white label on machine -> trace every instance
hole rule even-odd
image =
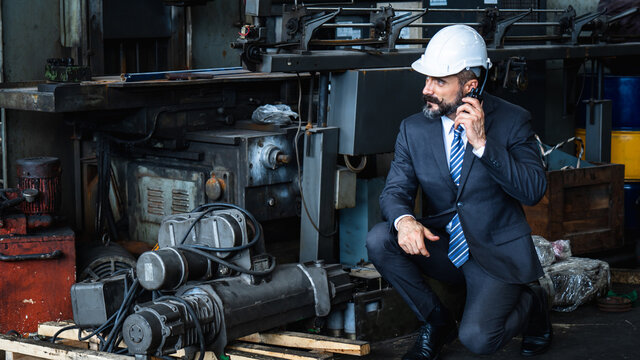
[[[447,6],[447,0],[430,0],[430,6]]]
[[[498,1],[497,3],[497,0],[484,0],[484,4],[493,4],[497,5]]]
[[[153,265],[150,263],[146,263],[144,264],[145,268],[145,281],[153,281],[154,278],[153,273]]]

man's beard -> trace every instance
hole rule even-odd
[[[438,118],[444,115],[449,115],[455,113],[458,107],[465,103],[461,100],[464,96],[462,89],[460,89],[454,101],[449,103],[445,102],[444,100],[440,100],[433,96],[428,95],[424,95],[423,98],[425,104],[423,108],[423,113],[426,117],[433,118]],[[437,110],[432,108],[434,107],[430,104],[437,104],[438,106]]]

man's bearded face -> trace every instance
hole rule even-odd
[[[444,98],[439,100],[436,96],[428,95],[423,95],[423,99],[426,105],[423,108],[423,112],[426,117],[433,118],[438,118],[444,115],[449,115],[455,113],[458,107],[463,104],[462,99],[464,95],[462,91],[462,86],[460,86],[456,97],[453,101],[447,102]]]

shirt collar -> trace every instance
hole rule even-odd
[[[453,131],[454,121],[448,117],[442,114],[441,119],[443,125],[443,129],[445,129],[447,134],[449,134],[453,133]],[[462,133],[466,132],[463,125],[459,125],[462,127]]]

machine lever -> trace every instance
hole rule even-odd
[[[63,254],[61,250],[55,250],[49,253],[32,254],[14,255],[5,255],[0,252],[0,261],[12,262],[14,261],[37,260],[42,260],[55,259],[60,258]]]
[[[588,13],[580,16],[574,19],[572,26],[571,40],[571,44],[574,45],[578,44],[578,38],[580,33],[585,25],[597,18],[606,12],[606,8],[600,11],[596,12]]]
[[[533,12],[533,9],[530,8],[529,10],[523,13],[503,20],[497,23],[495,31],[493,38],[493,44],[490,46],[493,48],[503,48],[503,39],[507,31],[513,24],[527,16]]]
[[[400,15],[393,18],[391,25],[391,30],[390,30],[387,42],[388,46],[388,51],[395,51],[395,45],[397,40],[400,35],[401,30],[408,25],[421,17],[428,11],[425,9],[418,14],[410,15],[409,13]]]
[[[313,34],[320,26],[329,21],[333,19],[341,13],[341,9],[339,9],[331,13],[321,15],[310,19],[305,22],[303,33],[300,45],[300,49],[305,52],[309,50],[309,43]]]

